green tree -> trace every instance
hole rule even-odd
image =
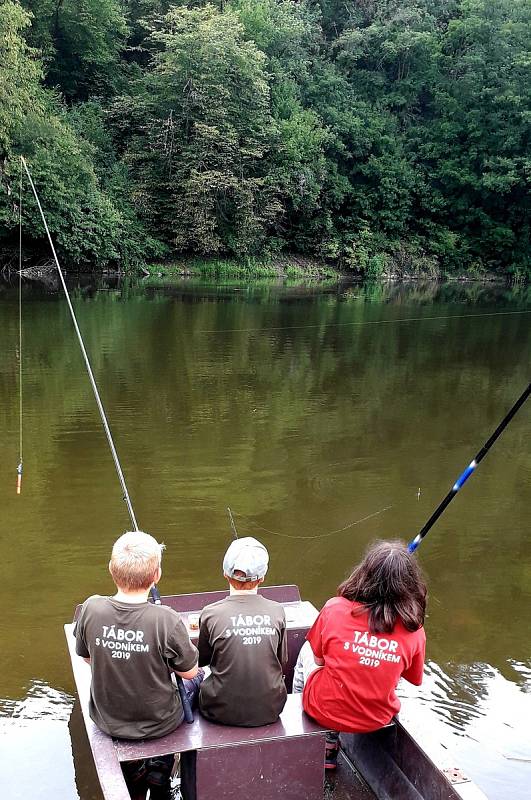
[[[35,16],[35,24],[30,38],[33,44],[43,52],[47,65],[47,85],[59,88],[68,100],[86,99],[92,95],[109,95],[117,90],[121,77],[120,54],[125,45],[128,30],[124,5],[120,0],[24,0],[24,4]]]
[[[16,0],[0,0],[0,155],[4,155],[0,220],[13,228],[13,153],[26,152],[46,186],[62,251],[78,263],[137,262],[145,252],[160,253],[163,246],[183,252],[248,254],[284,248],[329,257],[356,271],[376,275],[389,268],[434,270],[434,264],[458,270],[496,268],[518,275],[531,272],[529,237],[530,216],[531,8],[528,0],[371,0],[348,3],[330,0],[219,0],[218,4],[180,0],[20,0],[34,15],[32,20]],[[26,220],[39,242],[38,218]],[[40,84],[43,71],[48,91]]]
[[[151,35],[151,42],[155,49],[153,70],[145,76],[135,95],[117,101],[113,112],[118,124],[133,132],[125,154],[136,180],[134,194],[139,211],[149,219],[153,230],[162,233],[165,240],[178,250],[211,253],[226,251],[241,254],[250,253],[259,246],[278,210],[263,169],[263,159],[276,134],[269,110],[269,91],[264,68],[265,57],[253,43],[245,40],[243,28],[236,13],[229,10],[221,13],[210,4],[202,9],[174,9],[165,17],[162,29]]]
[[[434,119],[421,149],[429,167],[430,178],[443,188],[444,207],[439,217],[445,219],[448,227],[466,240],[469,257],[490,267],[504,265],[512,272],[531,271],[530,247],[531,109],[531,7],[527,0],[462,0],[459,16],[449,22],[443,38],[440,67],[441,77],[435,92]]]
[[[96,148],[84,137],[80,121],[77,132],[54,94],[44,89],[40,82],[42,71],[34,50],[28,46],[22,36],[30,21],[30,15],[17,3],[8,0],[0,4],[0,144],[2,162],[0,202],[0,245],[7,246],[15,240],[18,223],[18,183],[20,167],[19,155],[26,157],[39,192],[58,251],[66,263],[88,268],[101,267],[110,263],[135,263],[148,254],[156,252],[156,243],[146,237],[119,189],[119,176],[115,173],[114,190],[109,177],[107,194],[102,191],[102,183],[94,170],[93,161]],[[36,250],[49,251],[39,213],[24,177],[23,223],[25,247],[34,246]]]
[[[36,51],[29,47],[22,35],[31,22],[31,16],[22,9],[18,3],[11,0],[0,0],[0,158],[3,162],[11,151],[11,143],[13,131],[23,121],[27,107],[35,107],[40,105],[39,91],[42,74]]]

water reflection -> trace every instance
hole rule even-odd
[[[7,717],[20,722],[38,719],[51,718],[58,721],[68,721],[73,707],[73,697],[65,692],[60,691],[40,680],[32,680],[24,698],[18,701],[8,698],[0,700],[0,718]]]
[[[531,714],[530,665],[518,665],[517,671],[525,675],[523,686],[506,678],[489,664],[479,663],[465,665],[447,664],[444,668],[431,661],[427,666],[423,687],[412,687],[404,682],[400,686],[400,692],[407,715],[414,719],[414,725],[424,736],[426,730],[451,753],[455,754],[455,760],[466,773],[473,776],[486,790],[489,798],[527,798],[531,782],[531,746],[525,732]]]
[[[226,507],[230,504],[240,531],[260,536],[271,551],[270,583],[298,583],[304,596],[321,606],[375,535],[412,537],[529,381],[531,305],[529,290],[453,285],[262,287],[114,283],[108,278],[104,286],[74,286],[74,302],[115,436],[139,522],[167,543],[162,591],[168,593],[221,588],[220,560],[230,536]],[[25,473],[21,498],[14,493],[18,440],[17,297],[13,288],[0,287],[0,404],[2,439],[0,498],[4,558],[0,566],[1,599],[11,612],[1,619],[0,686],[4,729],[56,722],[63,736],[73,686],[61,628],[77,602],[92,593],[112,591],[106,568],[111,542],[129,523],[64,301],[50,289],[24,289],[24,409]],[[418,553],[429,579],[428,653],[431,661],[426,685],[414,702],[431,713],[467,759],[465,766],[492,798],[509,796],[499,788],[504,781],[514,799],[527,797],[527,765],[499,755],[484,763],[484,748],[504,746],[510,755],[528,735],[520,710],[528,707],[530,680],[528,647],[524,636],[531,591],[530,493],[531,481],[531,414],[523,409],[463,492],[449,508]],[[47,791],[42,798],[76,796],[73,782],[64,795]],[[302,542],[297,537],[331,532],[335,535]],[[44,710],[19,720],[23,708]]]
[[[73,706],[73,697],[55,689],[42,681],[35,680],[31,683],[24,698],[19,701],[8,698],[0,701],[0,796],[6,800],[27,800],[31,798],[78,800],[68,723]]]

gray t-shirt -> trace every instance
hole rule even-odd
[[[77,654],[83,657],[90,657],[92,674],[89,711],[91,717],[98,727],[110,735],[120,738],[139,739],[159,737],[173,731],[183,720],[182,704],[171,680],[173,670],[185,672],[193,668],[197,661],[198,654],[178,613],[166,606],[149,603],[134,604],[96,595],[87,599],[83,605],[74,630]]]
[[[211,673],[200,686],[200,710],[206,718],[225,724],[250,727],[264,725],[276,721],[285,704],[287,694],[283,674],[283,666],[287,661],[286,619],[283,607],[278,603],[253,593],[230,596],[205,607],[200,617],[199,646],[199,662],[201,666],[210,665]]]

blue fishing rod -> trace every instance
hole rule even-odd
[[[465,483],[474,472],[483,458],[484,458],[492,446],[530,395],[531,393],[531,382],[506,415],[475,457],[457,479],[452,487],[415,538],[409,543],[408,548],[409,552],[413,552],[417,549],[424,538]]]
[[[134,531],[139,533],[139,529],[131,501],[106,414],[98,389],[88,355],[71,301],[64,277],[36,188],[24,157],[20,155],[21,163],[26,173],[38,207],[58,272],[72,320],[101,418],[123,493],[123,498],[126,504]],[[177,687],[180,697],[186,722],[190,723],[194,721],[193,713],[184,686],[183,679],[175,674]],[[157,605],[161,605],[161,598],[157,587],[154,583],[150,591],[153,602]],[[16,489],[20,494],[20,479],[22,472],[22,458],[18,468],[19,482]]]

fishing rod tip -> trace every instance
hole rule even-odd
[[[22,462],[20,462],[17,468],[17,480],[16,491],[17,495],[21,495],[21,483],[22,479],[23,467]]]

